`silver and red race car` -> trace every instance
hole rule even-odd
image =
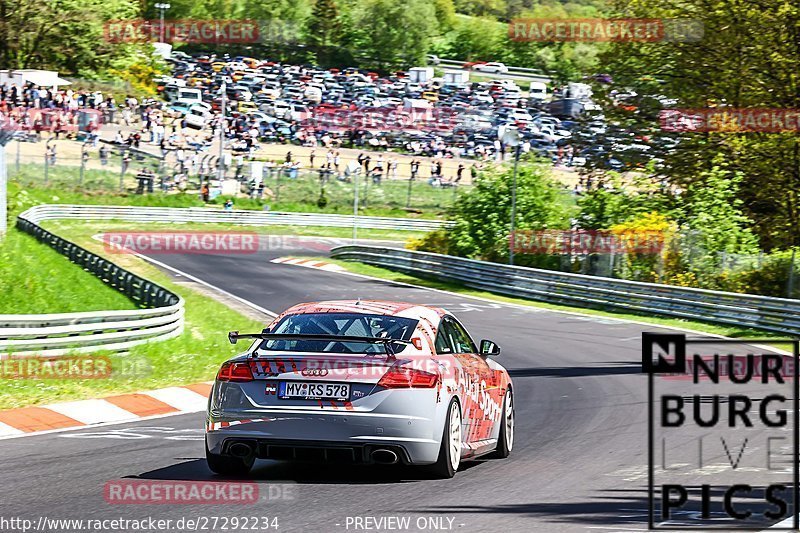
[[[514,428],[513,388],[508,372],[491,358],[501,351],[495,343],[484,339],[478,348],[459,321],[443,309],[407,303],[361,300],[308,303],[293,306],[275,319],[262,333],[250,334],[229,333],[231,343],[244,338],[255,340],[246,352],[225,362],[219,370],[209,401],[206,424],[206,456],[210,470],[223,475],[245,475],[257,459],[329,461],[338,463],[426,465],[438,477],[453,477],[461,461],[489,454],[507,458],[513,446]]]

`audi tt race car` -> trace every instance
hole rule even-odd
[[[209,399],[205,434],[207,463],[212,471],[226,475],[245,475],[257,459],[329,461],[337,463],[426,465],[438,477],[453,477],[461,461],[491,454],[504,459],[512,450],[514,434],[513,386],[507,371],[491,358],[501,352],[495,343],[483,339],[478,347],[458,320],[443,309],[407,303],[361,300],[308,303],[293,306],[275,319],[262,333],[250,334],[229,333],[231,343],[243,338],[255,340],[246,352],[225,362],[220,368]]]

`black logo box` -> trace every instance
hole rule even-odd
[[[654,421],[652,416],[654,401],[654,378],[655,374],[670,373],[680,374],[686,372],[686,353],[688,344],[710,344],[759,345],[774,343],[791,345],[794,358],[793,395],[793,423],[794,461],[792,491],[793,495],[792,524],[785,526],[767,526],[772,531],[797,531],[800,527],[800,449],[800,426],[800,343],[800,339],[789,339],[783,338],[767,339],[686,338],[686,334],[671,334],[642,332],[642,371],[648,375],[648,470],[649,530],[674,531],[725,531],[716,526],[705,527],[701,524],[688,526],[671,526],[663,528],[656,527],[654,516]],[[726,522],[726,531],[764,531],[765,526],[730,527]]]

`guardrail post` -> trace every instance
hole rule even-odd
[[[355,245],[357,238],[357,230],[358,212],[359,194],[358,196],[359,189],[358,180],[360,172],[353,172],[354,193],[353,216],[353,242]]]
[[[86,143],[82,144],[81,157],[81,161],[79,177],[79,182],[78,186],[81,187],[84,179],[85,166],[89,158],[88,150],[87,152],[86,147]]]
[[[279,201],[280,183],[280,178],[282,171],[283,173],[283,168],[281,167],[277,167],[276,172],[276,182],[275,195],[274,199],[276,203]]]

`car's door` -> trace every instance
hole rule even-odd
[[[491,438],[494,433],[495,425],[498,421],[502,403],[501,394],[495,373],[487,362],[487,358],[478,353],[478,348],[465,328],[453,317],[448,317],[455,345],[464,367],[468,369],[472,387],[470,397],[472,401],[470,416],[473,420],[474,428],[468,442],[481,442]],[[495,443],[483,444],[487,447],[493,447]],[[483,451],[480,446],[475,451],[479,454]]]
[[[498,415],[497,411],[496,388],[495,377],[485,358],[479,355],[475,344],[466,330],[454,317],[448,315],[443,317],[437,337],[437,354],[440,347],[452,350],[453,357],[460,363],[464,372],[458,386],[463,386],[462,405],[462,415],[464,422],[464,441],[472,444],[471,449],[472,453],[482,453],[484,447],[493,448],[494,443],[480,442],[490,438]],[[446,337],[446,340],[439,340],[440,335]]]

